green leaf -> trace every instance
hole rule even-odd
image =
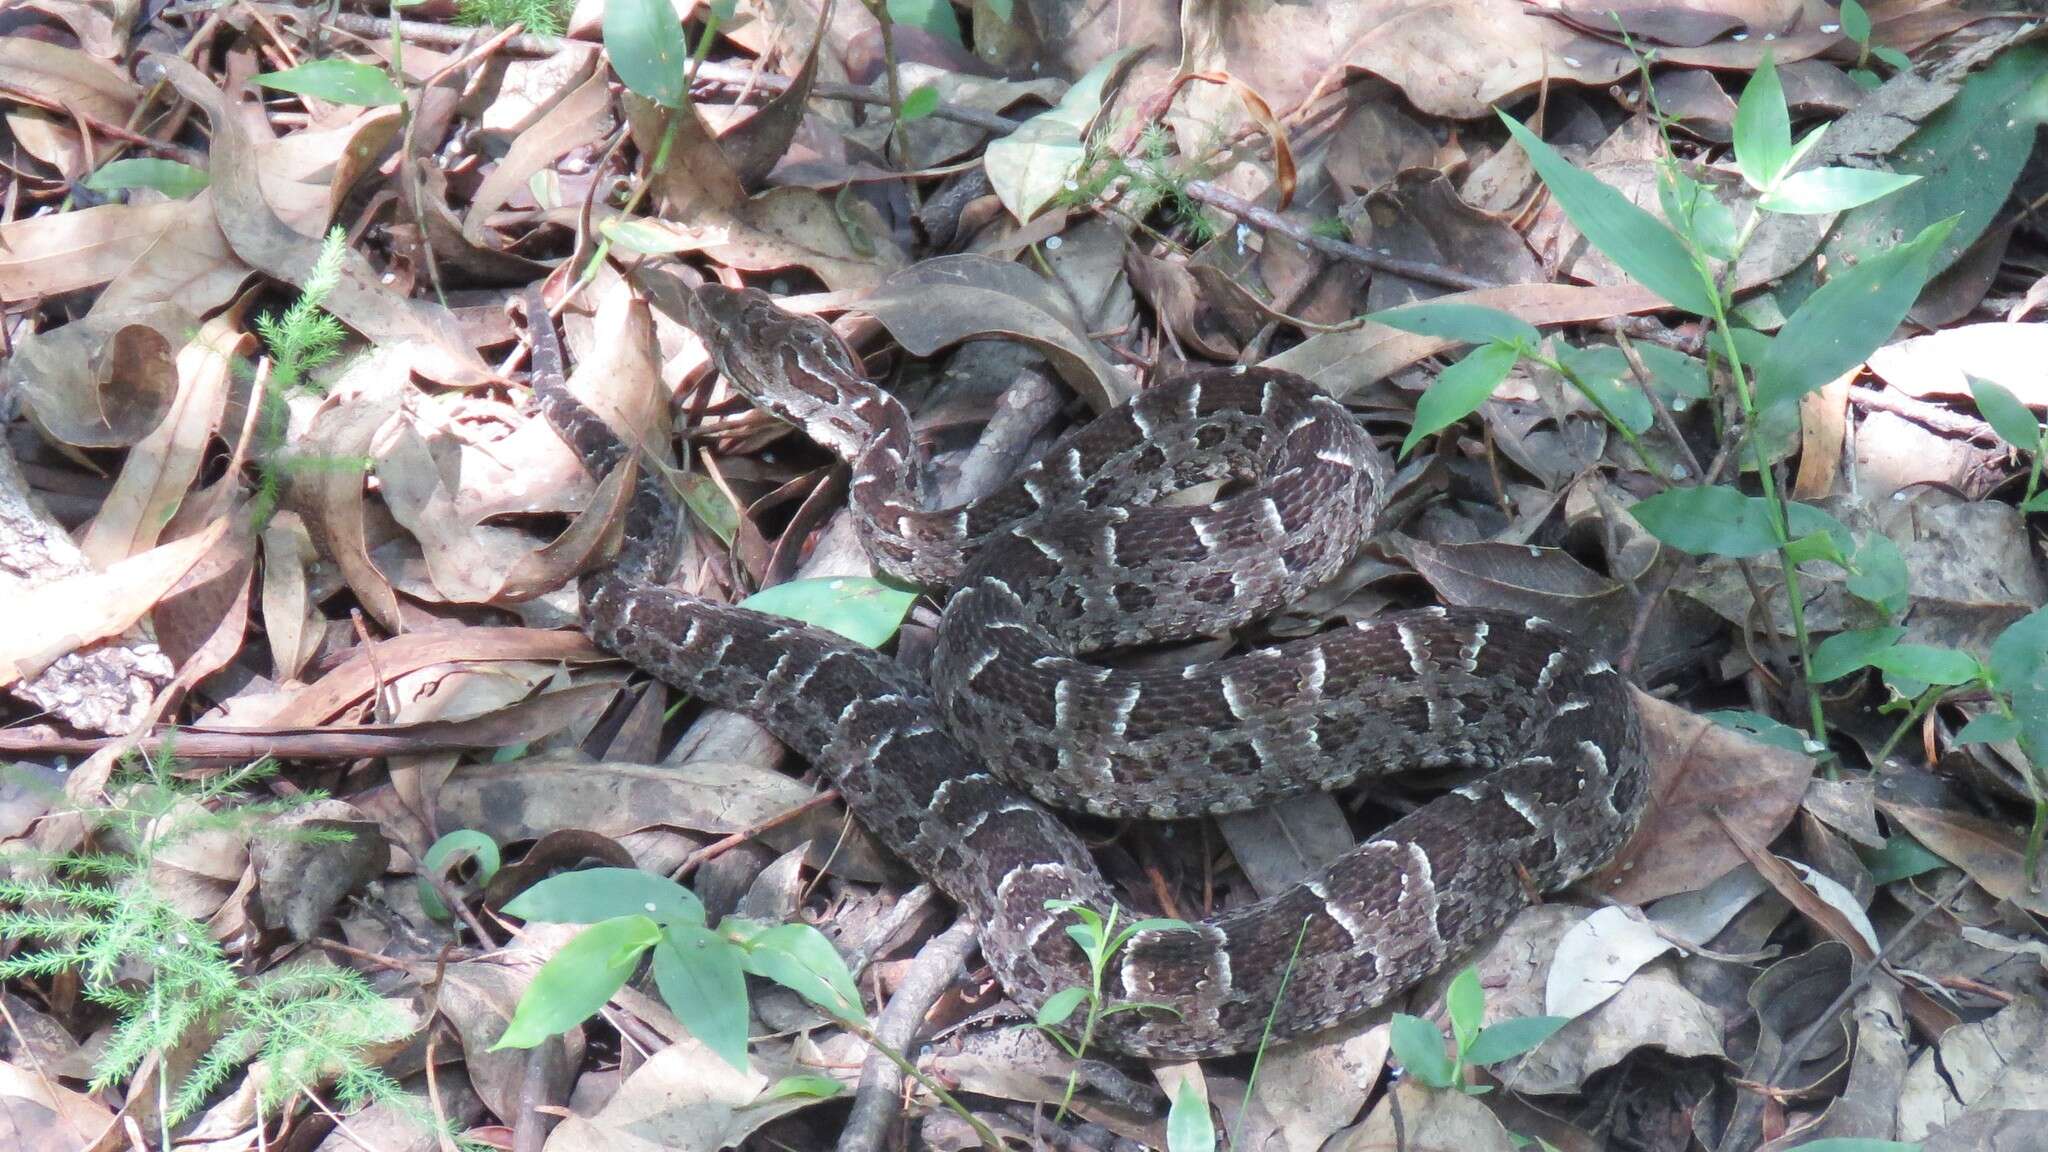
[[[1897,71],[1911,70],[1912,61],[1906,54],[1899,50],[1886,45],[1872,45],[1871,56]]]
[[[1905,633],[1905,628],[1897,626],[1885,626],[1873,628],[1840,632],[1823,640],[1815,649],[1809,671],[1809,678],[1818,683],[1828,683],[1868,666],[1877,655],[1893,646]]]
[[[1945,867],[1947,862],[1907,834],[1894,834],[1878,849],[1860,849],[1860,854],[1875,883],[1880,886]]]
[[[696,473],[671,474],[675,476],[682,499],[691,512],[725,544],[731,545],[737,536],[740,524],[739,513],[726,493],[707,476]]]
[[[1180,1080],[1170,1106],[1167,1121],[1167,1152],[1215,1152],[1217,1139],[1209,1104],[1194,1075],[1187,1075]]]
[[[2010,391],[1996,382],[1969,377],[1970,390],[1984,418],[2009,445],[2029,454],[2039,451],[2041,445],[2042,427],[2029,408]]]
[[[1745,558],[1773,551],[1779,543],[1771,524],[1768,501],[1758,497],[1750,497],[1725,484],[1668,489],[1634,504],[1629,511],[1649,532],[1661,541],[1690,554]]]
[[[1586,393],[1613,414],[1628,431],[1640,433],[1648,429],[1654,419],[1654,409],[1640,387],[1621,350],[1611,345],[1593,345],[1582,347],[1566,345],[1559,349],[1558,358],[1569,370]]]
[[[1451,1024],[1453,1041],[1459,1053],[1466,1053],[1480,1033],[1484,1014],[1484,993],[1475,967],[1468,965],[1455,974],[1445,993],[1444,1004]]]
[[[346,105],[377,106],[401,103],[403,95],[383,69],[368,64],[337,58],[328,58],[311,61],[283,71],[259,74],[253,80],[263,86]]]
[[[2048,690],[2048,606],[2036,610],[2007,626],[1993,642],[1988,655],[1988,662],[1994,684],[2002,691],[2012,693],[2027,687]]]
[[[1996,712],[1988,712],[1972,718],[1954,737],[1955,744],[1994,743],[2017,739],[2021,732],[2021,726],[2015,718]]]
[[[1405,457],[1420,440],[1457,422],[1475,411],[1505,378],[1519,358],[1519,351],[1511,345],[1489,343],[1478,348],[1442,372],[1418,400],[1414,424],[1402,444],[1399,455]]]
[[[1865,8],[1856,0],[1843,0],[1839,15],[1842,34],[1858,44],[1868,43],[1872,31],[1870,18]]]
[[[1034,1018],[1040,1026],[1055,1027],[1065,1022],[1087,997],[1088,989],[1077,986],[1070,986],[1054,992],[1040,1007]]]
[[[851,974],[842,957],[818,929],[806,924],[782,924],[767,929],[744,941],[746,970],[790,989],[834,1017],[865,1024],[867,1019]]]
[[[950,0],[887,0],[887,11],[892,22],[899,26],[915,27],[957,46],[965,46],[962,32]]]
[[[1769,189],[1784,171],[1792,150],[1789,112],[1776,71],[1772,53],[1768,49],[1741,94],[1733,126],[1733,143],[1738,164],[1745,182],[1760,191]]]
[[[1112,82],[1143,45],[1119,49],[1100,60],[1067,90],[1056,106],[1026,121],[1008,136],[989,143],[984,151],[984,167],[999,199],[1019,221],[1029,221],[1062,193],[1064,184],[1075,175],[1085,158],[1084,136],[1100,110]]]
[[[86,187],[102,193],[135,188],[149,188],[175,199],[182,199],[195,195],[209,186],[210,177],[206,170],[171,160],[140,157],[112,161],[94,172],[85,182]]]
[[[498,847],[488,835],[479,831],[464,829],[446,833],[430,847],[422,862],[422,871],[429,875],[445,877],[451,868],[468,859],[476,859],[479,884],[488,884],[500,868],[501,858]],[[424,877],[418,880],[418,892],[423,911],[435,920],[448,920],[452,914],[430,883]]]
[[[760,591],[742,602],[741,607],[788,617],[823,628],[870,647],[880,646],[894,635],[919,595],[914,591],[902,589],[868,577],[830,577],[794,580]]]
[[[1991,228],[2010,218],[2006,206],[2029,156],[2036,152],[2036,125],[2021,111],[2028,94],[2048,70],[2048,44],[2036,41],[2007,48],[1983,68],[1965,77],[1954,97],[1920,123],[1919,130],[1889,153],[1887,165],[1897,172],[1922,174],[1926,178],[1896,194],[1844,214],[1823,247],[1823,266],[1832,270],[1847,269],[1878,257],[1931,224],[1963,214],[1930,260],[1930,275],[1944,271]]]
[[[2027,513],[2048,512],[2048,489],[2045,489],[2019,504],[2018,510]]]
[[[1805,753],[1807,740],[1805,733],[1768,716],[1747,709],[1725,709],[1705,713],[1705,718],[1715,723],[1743,732],[1766,744],[1795,752]]]
[[[671,109],[683,109],[687,100],[686,66],[690,53],[675,8],[666,0],[607,0],[603,10],[603,42],[614,71],[626,88],[651,101]]]
[[[702,903],[693,892],[669,878],[637,869],[609,867],[565,873],[544,879],[504,904],[503,912],[523,919],[559,923],[587,923],[634,915],[646,916],[658,924],[706,926],[706,915]]]
[[[1453,302],[1422,302],[1367,315],[1364,319],[1404,331],[1471,344],[1501,343],[1510,344],[1520,343],[1529,349],[1541,344],[1541,332],[1532,325],[1508,312],[1484,306]]]
[[[1422,1018],[1406,1014],[1396,1014],[1391,1021],[1390,1046],[1396,1060],[1416,1079],[1430,1087],[1449,1088],[1454,1082],[1456,1069],[1445,1049],[1444,1038],[1435,1025]]]
[[[783,1077],[765,1089],[752,1103],[763,1104],[774,1100],[792,1097],[801,1097],[819,1099],[828,1099],[844,1093],[845,1086],[839,1081],[829,1076],[814,1074],[797,1074]]]
[[[1680,238],[1658,219],[1591,174],[1577,168],[1512,117],[1498,113],[1512,135],[1523,148],[1542,179],[1571,220],[1593,245],[1642,285],[1679,308],[1702,316],[1714,314],[1715,300]]]
[[[677,923],[668,925],[653,952],[652,971],[661,997],[689,1033],[739,1071],[748,1070],[748,998],[743,965],[744,952],[738,945],[700,924]]]
[[[1739,231],[1731,212],[1710,190],[1689,175],[1675,169],[1663,172],[1657,184],[1659,198],[1668,224],[1700,250],[1717,259],[1732,259],[1737,255]]]
[[[1111,941],[1107,951],[1112,954],[1120,950],[1135,935],[1146,932],[1170,932],[1193,931],[1195,927],[1186,921],[1172,918],[1144,918],[1130,923],[1117,932]]]
[[[1913,304],[1928,277],[1931,260],[1959,218],[1955,217],[1930,225],[1911,242],[1875,256],[1839,274],[1815,292],[1787,320],[1757,368],[1754,400],[1759,409],[1790,403],[1857,367],[1888,339]]]
[[[1824,214],[1852,209],[1892,194],[1920,180],[1920,175],[1841,167],[1802,170],[1789,176],[1759,199],[1758,206],[1764,210],[1782,214]]]
[[[1697,358],[1660,345],[1638,342],[1635,347],[1651,373],[1653,386],[1668,397],[1682,397],[1693,400],[1706,399],[1712,394],[1704,363]]]
[[[1882,533],[1872,532],[1862,542],[1851,559],[1851,574],[1844,585],[1851,594],[1881,607],[1894,616],[1903,613],[1909,604],[1908,574],[1903,558],[1894,542]]]
[[[910,122],[929,117],[937,110],[940,102],[940,95],[937,88],[931,85],[923,85],[905,94],[902,100],[900,117],[903,122]]]
[[[1473,1065],[1488,1066],[1515,1058],[1533,1050],[1570,1022],[1570,1018],[1559,1016],[1537,1016],[1505,1020],[1484,1029],[1467,1052],[1467,1058]]]
[[[1929,685],[1952,686],[1969,683],[1984,673],[1984,666],[1970,653],[1926,645],[1898,643],[1873,655],[1867,663],[1882,672],[1890,679],[1907,679]]]
[[[661,928],[646,916],[627,916],[600,922],[575,937],[541,968],[522,995],[511,1022],[491,1050],[533,1047],[547,1038],[566,1031],[597,1013],[638,967],[642,954],[661,939]]]

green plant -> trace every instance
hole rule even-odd
[[[649,958],[657,991],[689,1033],[737,1069],[747,1068],[748,1019],[747,974],[762,977],[793,991],[858,1036],[969,1123],[990,1147],[999,1146],[986,1126],[943,1087],[874,1034],[849,970],[828,939],[813,926],[797,923],[771,925],[729,915],[710,927],[703,903],[687,887],[665,877],[628,868],[598,868],[552,876],[506,903],[504,912],[528,920],[589,925],[543,965],[521,997],[513,1018],[493,1048],[529,1048],[594,1016]],[[816,1084],[786,1081],[769,1090],[777,1094],[820,1094]]]
[[[1901,641],[1907,630],[1896,625],[1837,633],[1815,650],[1812,676],[1819,681],[1835,680],[1864,668],[1877,669],[1905,715],[1872,759],[1880,763],[1930,709],[1959,695],[1982,695],[1991,708],[1966,724],[1954,737],[1958,744],[2016,741],[2027,764],[2021,775],[2035,807],[2026,847],[2025,868],[2031,886],[2036,884],[2037,863],[2048,824],[2048,783],[2042,779],[2048,764],[2048,607],[2014,621],[1992,642],[1986,659],[1955,649]]]
[[[363,459],[303,456],[285,451],[290,415],[289,402],[293,397],[320,391],[310,373],[336,359],[347,333],[339,322],[323,310],[325,300],[339,284],[347,251],[345,230],[337,226],[325,235],[317,258],[294,302],[279,314],[265,313],[254,324],[268,350],[271,363],[269,379],[260,400],[253,455],[259,483],[252,501],[252,519],[260,527],[276,509],[284,480],[293,473],[334,468],[365,470],[369,463]]]
[[[1865,88],[1876,88],[1882,79],[1869,67],[1870,58],[1874,57],[1896,71],[1903,71],[1911,68],[1911,61],[1902,52],[1888,46],[1871,44],[1872,26],[1868,12],[1858,0],[1842,0],[1839,15],[1841,33],[1857,45],[1858,53],[1856,64],[1849,74],[1852,79]]]
[[[1731,273],[1767,214],[1828,214],[1871,202],[1910,184],[1916,177],[1841,167],[1800,168],[1822,137],[1818,127],[1793,144],[1789,110],[1768,55],[1744,88],[1734,125],[1734,163],[1756,199],[1745,220],[1676,163],[1667,134],[1658,179],[1661,220],[1594,176],[1575,167],[1511,116],[1500,117],[1566,215],[1589,241],[1636,281],[1710,326],[1709,363],[1700,380],[1726,379],[1742,435],[1762,496],[1750,497],[1728,483],[1669,487],[1633,505],[1632,514],[1652,535],[1684,552],[1743,560],[1774,551],[1780,561],[1787,610],[1802,666],[1811,669],[1814,649],[1806,623],[1800,564],[1826,562],[1846,570],[1846,589],[1891,617],[1906,607],[1906,575],[1895,546],[1879,534],[1862,541],[1821,510],[1793,502],[1779,490],[1770,446],[1776,429],[1794,427],[1798,398],[1859,365],[1893,331],[1917,296],[1956,218],[1932,224],[1912,240],[1839,273],[1805,299],[1773,338],[1737,323]],[[1418,402],[1416,424],[1402,450],[1473,413],[1520,360],[1541,364],[1582,394],[1620,434],[1657,484],[1694,476],[1692,470],[1657,465],[1641,436],[1653,419],[1649,389],[1659,380],[1680,393],[1693,373],[1685,358],[1641,348],[1648,373],[1631,388],[1598,369],[1613,358],[1564,346],[1551,355],[1537,330],[1514,316],[1468,305],[1423,303],[1370,317],[1401,329],[1437,335],[1478,347],[1442,374]],[[1816,680],[1808,674],[1806,750],[1826,753],[1826,725]]]
[[[1178,162],[1170,131],[1156,123],[1146,125],[1139,134],[1136,154],[1127,158],[1097,141],[1091,143],[1073,179],[1068,182],[1057,200],[1075,206],[1104,203],[1112,189],[1121,189],[1117,211],[1128,218],[1138,222],[1161,210],[1172,224],[1185,230],[1190,244],[1201,245],[1216,236],[1216,226],[1187,192],[1188,185],[1210,174],[1198,167]],[[1345,235],[1341,222],[1337,222],[1340,238]]]
[[[1117,923],[1122,909],[1112,906],[1107,917],[1071,899],[1047,901],[1047,910],[1075,916],[1076,921],[1065,928],[1067,935],[1080,947],[1089,964],[1090,985],[1072,986],[1054,992],[1039,1008],[1033,1023],[1077,1062],[1085,1056],[1101,1020],[1117,1013],[1150,1008],[1173,1011],[1165,1005],[1137,1001],[1109,1004],[1104,995],[1104,978],[1110,961],[1140,932],[1193,930],[1185,921],[1161,918],[1139,919],[1119,929]],[[1064,1118],[1077,1086],[1079,1069],[1071,1070],[1055,1122]],[[1070,1040],[1059,1029],[1084,1005],[1087,1009],[1078,1039]]]
[[[1971,378],[1970,386],[1981,413],[1999,436],[2029,461],[2028,480],[2018,508],[2023,513],[2048,512],[2048,493],[2042,492],[2041,481],[2044,458],[2048,458],[2048,430],[2014,394],[1998,383]]]
[[[321,798],[316,792],[287,799],[237,800],[241,789],[276,772],[275,762],[264,761],[193,784],[180,783],[168,751],[152,759],[128,761],[111,786],[113,803],[81,812],[92,820],[91,848],[51,855],[13,854],[3,861],[12,867],[0,883],[0,938],[38,943],[0,962],[0,979],[45,979],[73,971],[87,999],[113,1012],[114,1028],[94,1067],[93,1090],[103,1090],[134,1075],[145,1060],[199,1039],[202,1053],[174,1090],[165,1074],[157,1077],[158,1110],[167,1149],[169,1127],[194,1114],[236,1069],[257,1060],[265,1067],[258,1098],[265,1109],[331,1080],[340,1099],[351,1106],[371,1100],[397,1104],[429,1126],[433,1119],[363,1053],[411,1034],[411,1023],[352,970],[302,963],[244,976],[204,925],[182,911],[156,887],[152,873],[167,850],[202,833],[225,830],[317,841],[347,839],[346,832],[312,829],[278,832],[260,822]]]
[[[573,6],[566,0],[461,0],[458,13],[462,21],[472,24],[505,27],[518,23],[529,33],[548,36],[558,36],[564,31],[569,10]]]
[[[1466,1068],[1493,1066],[1532,1051],[1570,1021],[1565,1017],[1547,1016],[1513,1018],[1483,1028],[1484,994],[1475,968],[1468,966],[1457,973],[1445,992],[1444,1005],[1451,1027],[1451,1050],[1446,1053],[1446,1038],[1429,1019],[1397,1013],[1391,1023],[1390,1047],[1397,1061],[1417,1080],[1435,1089],[1457,1089],[1473,1096],[1490,1091],[1490,1086],[1467,1084]]]

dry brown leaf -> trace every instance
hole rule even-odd
[[[730,209],[703,208],[682,219],[636,219],[633,224],[635,246],[665,253],[699,252],[737,270],[766,272],[796,267],[807,269],[834,290],[871,288],[907,261],[872,206],[856,199],[839,206],[830,198],[806,188],[773,188]]]
[[[114,1124],[114,1113],[87,1094],[71,1091],[47,1075],[0,1060],[0,1145],[19,1152],[70,1152],[87,1146]]]
[[[2048,362],[2048,326],[2040,323],[1972,323],[1885,345],[1869,357],[1869,369],[1892,387],[1916,397],[1966,398],[1971,395],[1969,381],[1972,377],[2004,385],[2024,403],[2037,409],[2048,408],[2048,373],[2042,370]]]
[[[966,339],[998,336],[1022,341],[1044,353],[1063,379],[1100,412],[1116,407],[1129,398],[1132,386],[1100,358],[1068,299],[1058,288],[1023,266],[976,255],[956,255],[927,260],[893,276],[859,304],[862,310],[874,315],[906,349],[921,357]]]
[[[0,38],[0,91],[48,108],[74,107],[102,121],[119,124],[129,117],[142,91],[118,70],[84,52],[30,37],[12,35]]]
[[[477,828],[502,843],[533,839],[559,829],[579,829],[615,838],[653,827],[672,827],[721,836],[748,829],[811,801],[817,794],[805,784],[778,771],[734,762],[698,761],[658,766],[590,761],[570,755],[546,755],[500,764],[459,766],[436,796],[441,826]],[[761,840],[781,852],[809,844],[809,863],[850,879],[877,883],[890,874],[872,840],[837,811],[819,808],[762,833]],[[377,789],[357,797],[357,803],[373,813],[399,842],[425,842],[425,830],[392,792]]]
[[[1905,792],[1882,781],[1877,796],[1877,807],[1929,849],[1966,871],[1977,884],[1996,897],[2007,900],[2038,915],[2048,915],[2048,897],[2028,884],[2024,869],[2025,847],[2024,830],[1965,812],[1914,802]]]
[[[1267,366],[1299,373],[1336,395],[1343,396],[1452,346],[1448,340],[1416,335],[1369,323],[1336,332],[1318,334],[1268,361]],[[1651,311],[1667,307],[1660,298],[1638,287],[1626,286],[1606,288],[1561,284],[1522,284],[1437,297],[1437,302],[1483,305],[1507,311],[1534,325],[1550,325],[1597,320],[1640,311]]]
[[[214,546],[226,532],[230,522],[223,517],[202,532],[125,559],[100,572],[82,572],[33,587],[8,579],[10,613],[16,624],[0,634],[0,687],[36,672],[56,657],[127,630],[156,605]]]
[[[290,229],[265,200],[258,182],[262,156],[244,123],[231,111],[221,93],[195,66],[175,56],[155,53],[148,58],[180,94],[204,111],[213,130],[210,169],[216,219],[239,257],[267,275],[289,284],[302,284],[319,257],[320,243]],[[494,377],[470,346],[456,338],[461,329],[440,306],[406,299],[387,290],[362,256],[348,248],[339,281],[323,302],[324,309],[377,345],[409,345],[417,351],[416,369],[445,383],[461,385],[485,383]]]
[[[1761,743],[1742,733],[1637,691],[1634,695],[1641,713],[1652,776],[1650,808],[1638,832],[1615,862],[1588,881],[1621,902],[1640,904],[1666,895],[1697,890],[1745,861],[1744,853],[1729,836],[1728,828],[1741,828],[1759,842],[1768,842],[1792,820],[1815,766],[1813,758]]]
[[[392,680],[430,666],[482,661],[577,661],[595,659],[599,654],[581,634],[557,630],[514,628],[472,627],[446,633],[411,633],[372,644],[373,650],[359,652],[295,695],[289,704],[265,720],[266,727],[287,728],[330,721]]]
[[[592,74],[515,135],[510,149],[478,186],[462,219],[462,235],[476,248],[490,247],[485,227],[490,215],[526,186],[527,179],[569,151],[592,143],[601,137],[612,110],[607,76],[600,71]]]
[[[178,354],[176,397],[167,416],[131,450],[107,499],[81,538],[81,549],[91,563],[101,568],[153,546],[195,481],[215,433],[220,429],[232,379],[234,358],[248,354],[254,344],[231,315],[211,319]]]

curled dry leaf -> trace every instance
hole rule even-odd
[[[124,447],[134,444],[159,425],[179,387],[172,340],[165,331],[188,323],[189,315],[182,307],[164,304],[141,316],[130,314],[84,319],[25,342],[19,359],[6,373],[16,384],[32,419],[51,440],[77,447]]]
[[[260,154],[244,122],[229,109],[221,93],[196,67],[176,56],[155,53],[148,58],[177,91],[206,114],[213,133],[209,167],[216,219],[238,257],[267,275],[289,284],[302,284],[318,259],[320,243],[290,229],[263,197],[259,180]],[[463,385],[486,382],[493,376],[471,347],[455,338],[462,328],[440,306],[409,300],[385,288],[364,258],[349,249],[337,284],[323,302],[324,309],[377,345],[412,345],[418,358],[414,368],[445,383]]]
[[[1600,890],[1624,902],[1637,903],[1698,888],[1745,862],[1744,855],[1728,831],[1741,828],[1759,843],[1767,843],[1788,824],[1796,812],[1814,768],[1813,758],[1764,744],[1670,704],[1637,692],[1652,771],[1652,800],[1643,826],[1615,863],[1593,878]]]
[[[1130,385],[1100,358],[1068,301],[1059,289],[1025,267],[976,255],[955,255],[925,261],[892,276],[859,305],[877,318],[907,350],[922,357],[969,338],[1002,337],[1022,341],[1043,352],[1064,380],[1100,412],[1116,407],[1131,396]]]
[[[609,85],[603,73],[592,73],[515,136],[505,156],[491,169],[475,192],[461,222],[462,236],[478,249],[492,247],[486,228],[489,216],[525,187],[529,178],[566,153],[601,139],[611,115]]]
[[[128,455],[102,508],[85,532],[80,546],[90,561],[100,568],[151,547],[189,492],[222,421],[228,400],[233,358],[247,353],[254,341],[242,333],[232,317],[218,317],[206,323],[177,355],[167,418],[161,419]]]

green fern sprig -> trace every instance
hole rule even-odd
[[[337,226],[327,233],[315,262],[293,303],[282,314],[263,314],[254,323],[271,355],[272,371],[257,419],[255,459],[259,484],[252,500],[253,521],[259,526],[266,524],[278,505],[285,476],[323,465],[361,469],[367,465],[361,459],[323,459],[297,456],[284,450],[289,429],[291,397],[317,390],[310,373],[336,359],[347,336],[345,328],[322,307],[339,283],[347,254],[346,231]]]
[[[245,977],[206,926],[178,909],[150,883],[152,866],[167,848],[210,828],[319,841],[348,837],[338,830],[268,828],[264,819],[303,806],[325,794],[241,801],[239,790],[277,771],[275,762],[264,761],[195,781],[180,780],[176,761],[168,754],[125,762],[111,789],[115,803],[89,811],[105,850],[7,855],[0,870],[0,938],[33,943],[0,962],[0,979],[46,979],[77,972],[85,999],[110,1011],[116,1021],[94,1067],[95,1092],[129,1079],[150,1055],[173,1050],[197,1036],[212,1036],[171,1097],[162,1119],[167,1128],[198,1111],[235,1071],[256,1059],[267,1070],[257,1096],[267,1109],[292,1095],[330,1081],[346,1106],[373,1100],[392,1105],[431,1128],[444,1127],[364,1054],[410,1034],[412,1023],[355,971],[306,963]]]
[[[551,36],[560,35],[565,27],[565,18],[570,5],[566,0],[462,0],[458,10],[460,18],[467,23],[500,27],[519,23],[530,33]]]

